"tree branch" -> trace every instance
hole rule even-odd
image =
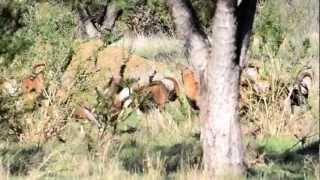
[[[241,68],[244,68],[247,64],[246,56],[248,47],[249,45],[251,32],[254,20],[254,17],[256,9],[257,0],[241,0],[237,2],[240,3],[238,7],[236,12],[238,25],[237,34],[237,59],[236,59],[239,64]]]
[[[209,51],[210,45],[207,36],[202,29],[198,19],[194,10],[189,0],[167,0],[167,4],[170,9],[176,28],[177,36],[186,41],[187,52],[187,56],[189,59],[193,67],[198,73],[198,75],[205,70],[206,62],[209,56]]]

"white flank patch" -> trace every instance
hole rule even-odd
[[[305,88],[311,89],[312,83],[312,78],[308,76],[304,77],[301,83]]]
[[[165,78],[161,80],[161,81],[169,91],[173,91],[175,87],[175,82],[174,84],[173,80],[167,79]]]
[[[125,100],[125,99],[129,98],[129,97],[131,94],[131,89],[127,87],[125,88],[123,88],[118,95],[118,99],[121,101]]]
[[[123,105],[124,108],[130,107],[128,106],[132,103],[132,99],[128,98],[130,99],[125,100],[124,104]]]

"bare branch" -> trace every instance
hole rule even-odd
[[[179,37],[183,39],[187,39],[191,33],[197,32],[198,30],[198,33],[204,34],[201,29],[201,27],[199,21],[193,8],[189,0],[167,0],[167,3],[171,11],[172,16],[173,16],[176,28],[176,32]]]

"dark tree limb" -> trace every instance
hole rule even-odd
[[[96,22],[101,25],[103,24],[105,17],[107,13],[108,7],[108,3],[110,2],[108,2],[103,6],[102,13],[100,13],[99,12],[98,17]]]
[[[242,69],[247,66],[247,62],[246,58],[247,50],[249,46],[250,38],[253,24],[254,20],[254,17],[256,9],[257,0],[244,0],[237,3],[240,3],[238,7],[236,12],[238,25],[237,34],[237,59],[236,59]]]

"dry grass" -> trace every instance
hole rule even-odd
[[[152,59],[157,61],[169,63],[175,62],[176,63],[186,63],[183,44],[182,41],[177,39],[173,37],[170,37],[160,34],[147,37],[142,35],[133,35],[127,34],[119,41],[111,45],[112,46],[128,48],[128,49],[132,48],[134,53],[148,59]]]
[[[54,73],[54,63],[49,63],[47,81],[50,85],[40,98],[31,102],[33,108],[26,108],[25,99],[19,96],[15,98],[6,95],[7,89],[0,93],[2,100],[0,110],[7,114],[10,122],[19,122],[23,130],[14,141],[1,141],[0,148],[0,179],[155,179],[210,179],[201,166],[201,146],[199,138],[200,126],[197,112],[192,111],[184,96],[180,97],[180,102],[169,103],[162,111],[155,109],[145,114],[136,112],[129,118],[119,122],[120,133],[105,132],[102,136],[100,130],[90,122],[72,117],[74,107],[76,103],[68,101],[64,102],[55,95],[60,86],[58,79],[63,79],[58,73]],[[269,48],[264,48],[263,56],[256,57],[255,54],[259,54],[259,37],[255,36],[251,54],[251,62],[261,64],[261,78],[271,84],[271,90],[264,93],[246,92],[252,95],[248,98],[247,109],[241,120],[243,129],[247,129],[245,136],[248,159],[256,160],[260,158],[261,162],[249,164],[255,173],[249,173],[248,177],[255,179],[302,177],[307,178],[319,178],[319,162],[314,155],[306,155],[296,154],[292,157],[285,154],[291,148],[292,144],[299,143],[294,150],[304,147],[298,139],[309,136],[304,146],[319,139],[313,134],[319,134],[319,52],[318,31],[313,24],[307,30],[302,32],[296,31],[285,34],[278,54],[274,55]],[[121,49],[133,50],[134,56],[156,65],[181,62],[186,63],[182,42],[172,37],[166,37],[162,35],[157,35],[146,37],[140,35],[134,36],[126,35],[123,39],[111,45],[112,51],[103,50],[99,56],[101,61],[97,61],[105,71],[95,75],[89,74],[70,91],[66,92],[67,96],[88,98],[87,87],[95,88],[106,83],[106,74],[109,64],[102,63],[111,55],[117,55],[116,61],[124,57]],[[283,102],[286,97],[286,88],[292,84],[297,73],[305,65],[311,65],[315,72],[315,83],[311,90],[309,101],[312,109],[303,109],[299,112],[292,114],[284,111]],[[39,36],[39,41],[30,51],[37,54],[33,62],[39,62],[42,56],[49,61],[65,60],[66,46],[59,44],[60,50],[48,45],[53,43],[44,42],[45,37]],[[3,73],[7,79],[19,79],[30,72],[29,62],[25,67],[19,61]],[[74,58],[83,52],[83,61],[94,55],[90,48],[75,52]],[[301,44],[305,37],[310,37],[310,47],[304,57]],[[310,0],[311,4],[306,3],[307,8],[312,5],[312,11],[319,11],[313,8],[318,2]],[[33,57],[31,53],[18,56],[18,59]],[[288,50],[291,42],[294,46],[300,52]],[[45,9],[46,17],[52,9],[46,4]],[[11,70],[15,67],[21,68],[16,75]],[[87,66],[83,63],[84,69],[92,70],[92,66]],[[291,57],[298,57],[298,63],[292,60]],[[132,132],[124,132],[131,128],[136,129]],[[44,30],[49,31],[50,26],[46,25]],[[291,27],[299,26],[300,20]],[[15,112],[17,106],[23,109]],[[8,106],[10,110],[4,109],[4,105]],[[93,98],[95,98],[94,92],[90,91]],[[75,48],[79,42],[73,42]],[[18,112],[22,112],[22,116],[17,116]],[[138,60],[135,65],[142,63]],[[302,3],[294,0],[294,3]],[[115,66],[119,63],[113,62]],[[57,54],[61,50],[62,54]],[[142,76],[146,74],[140,72]]]

